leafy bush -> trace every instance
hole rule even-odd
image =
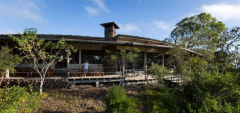
[[[23,87],[12,87],[8,89],[0,89],[0,113],[7,113],[12,112],[10,113],[21,112],[32,112],[36,110],[40,104],[39,99],[40,101],[40,95],[38,93],[34,92],[32,92],[32,85],[31,87],[30,85],[28,90],[31,92],[27,92],[27,88]]]
[[[117,112],[124,113],[133,113],[137,112],[134,108],[137,106],[136,101],[138,101],[134,98],[130,98],[128,97],[126,92],[125,91],[124,87],[120,86],[117,86],[113,85],[110,89],[109,87],[105,100],[106,98],[106,112],[109,113]]]
[[[157,79],[158,79],[159,83],[163,83],[162,78],[163,77],[166,75],[169,75],[171,70],[170,70],[163,66],[161,66],[157,64],[152,64],[148,69],[148,73],[147,71],[148,77],[150,75],[151,76]]]
[[[148,89],[145,92],[143,96],[144,98],[143,102],[144,112],[155,113],[175,113],[179,112],[180,106],[178,104],[180,100],[177,93],[175,89],[170,89],[166,87],[162,86],[160,87]]]

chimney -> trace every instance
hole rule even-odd
[[[110,38],[115,36],[116,34],[116,29],[117,29],[121,28],[114,22],[111,22],[107,23],[99,24],[105,28],[104,35],[105,33],[104,37],[106,38]]]

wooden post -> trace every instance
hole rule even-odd
[[[164,66],[164,53],[162,53],[162,66]]]
[[[144,57],[144,68],[145,74],[146,76],[147,68],[147,48],[145,48]]]

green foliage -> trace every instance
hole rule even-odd
[[[164,75],[169,75],[171,70],[170,70],[163,66],[159,66],[158,64],[152,64],[148,69],[147,74],[155,78],[159,81],[159,83],[163,84],[162,77],[166,76]]]
[[[146,110],[143,112],[156,113],[176,113],[180,111],[178,103],[179,101],[179,99],[176,93],[176,90],[167,88],[163,86],[164,87],[159,87],[151,89],[147,89],[143,95],[146,100],[143,101],[143,105]]]
[[[7,113],[28,112],[32,112],[36,111],[40,104],[39,99],[40,101],[40,97],[38,93],[34,92],[32,92],[32,85],[31,87],[30,85],[28,90],[31,92],[27,92],[27,88],[23,87],[12,87],[8,89],[0,89],[0,113]]]
[[[119,51],[121,52],[114,53],[113,54],[111,50],[108,50],[104,51],[108,54],[104,56],[103,61],[111,62],[116,61],[124,71],[125,67],[128,63],[131,63],[137,60],[140,60],[140,50],[136,48],[133,48],[135,49],[131,51],[121,50]],[[124,72],[123,70],[123,74]]]
[[[105,98],[106,100],[106,111],[104,112],[111,113],[115,112],[120,113],[118,112],[123,113],[134,113],[138,111],[133,108],[136,108],[137,104],[136,105],[137,100],[134,98],[132,98],[128,97],[125,91],[124,87],[120,86],[117,86],[113,85],[113,87],[112,85],[110,89],[109,87],[107,94]]]
[[[9,47],[2,46],[0,52],[0,75],[1,79],[0,81],[0,85],[1,87],[1,83],[5,74],[6,74],[6,70],[8,69],[10,73],[14,73],[15,71],[14,67],[22,61],[22,57],[21,59],[18,55],[13,55],[12,53],[12,49],[7,48]]]
[[[50,41],[46,41],[43,39],[38,39],[37,36],[37,29],[35,28],[28,28],[30,29],[25,29],[23,34],[19,33],[19,35],[22,37],[17,37],[10,35],[9,36],[13,38],[14,41],[16,41],[19,47],[18,48],[24,56],[26,63],[28,63],[33,69],[37,71],[41,78],[40,90],[40,94],[42,94],[42,88],[46,74],[50,66],[56,64],[60,60],[61,56],[71,55],[70,48],[71,48],[74,53],[75,51],[76,53],[77,49],[74,49],[73,46],[70,45],[66,43],[64,38],[63,38],[58,41],[54,42]],[[47,49],[50,49],[50,51],[47,51]],[[42,63],[39,63],[39,61],[42,61]]]
[[[182,20],[178,23],[177,22],[176,27],[171,33],[171,37],[173,41],[174,39],[175,44],[182,45],[182,47],[194,50],[197,52],[200,52],[205,55],[206,58],[211,59],[213,58],[213,54],[214,52],[217,48],[217,44],[220,37],[219,37],[223,30],[225,30],[225,24],[220,21],[217,21],[216,18],[212,17],[211,14],[204,13],[200,13],[202,14],[191,16],[192,17],[187,17]]]
[[[131,63],[132,62],[136,59],[140,57],[139,56],[140,50],[136,48],[135,47],[133,51],[128,51],[128,52],[125,50],[120,50],[120,52],[116,54],[112,54],[111,53],[111,50],[106,50],[106,53],[111,55],[111,58],[109,59],[105,59],[108,61],[112,61],[117,60],[122,61],[120,60],[124,59],[129,62]]]
[[[0,60],[1,58],[0,65],[0,75],[4,75],[4,71],[7,69],[10,69],[8,70],[12,73],[15,72],[14,67],[22,61],[22,57],[21,59],[18,55],[13,55],[12,53],[12,49],[7,48],[9,47],[2,46],[0,52]]]

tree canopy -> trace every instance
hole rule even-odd
[[[220,36],[221,33],[226,29],[224,23],[220,21],[216,21],[218,20],[210,15],[212,14],[202,13],[201,14],[192,16],[191,17],[187,17],[182,20],[176,24],[176,28],[172,31],[170,36],[172,41],[174,42],[174,44],[182,45],[182,47],[189,49],[194,50],[198,52],[202,52],[204,55],[204,52],[208,53],[209,52],[213,53],[217,48],[216,42],[219,40]]]

